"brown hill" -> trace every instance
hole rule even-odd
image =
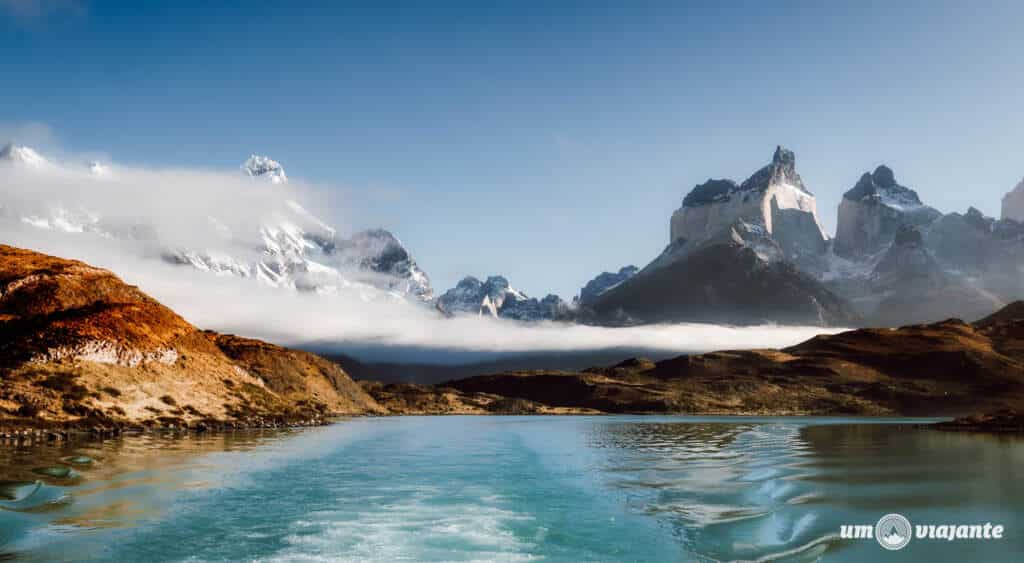
[[[907,326],[896,329],[862,329],[820,336],[784,350],[726,351],[683,356],[659,362],[632,360],[606,368],[593,368],[578,372],[541,370],[492,374],[448,382],[442,385],[466,393],[485,393],[525,399],[550,406],[589,408],[612,413],[761,414],[847,414],[954,415],[1024,407],[1024,311],[1013,305],[974,325],[954,319],[932,324]]]
[[[0,244],[0,419],[6,423],[44,425],[187,423],[201,421],[254,422],[307,420],[329,414],[356,414],[383,410],[336,365],[316,356],[252,340],[200,331],[169,309],[104,269]]]
[[[449,387],[409,383],[392,383],[386,384],[373,381],[359,381],[360,385],[381,404],[385,404],[390,414],[409,415],[478,415],[491,414],[514,415],[537,414],[602,414],[595,409],[552,406],[520,398],[511,398],[489,393],[464,392]]]

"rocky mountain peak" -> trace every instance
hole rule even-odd
[[[880,165],[871,173],[865,172],[854,186],[843,195],[844,199],[855,201],[867,201],[872,200],[897,209],[905,207],[923,205],[916,191],[898,184],[892,169],[884,165]]]
[[[619,269],[618,272],[603,272],[588,282],[580,291],[578,302],[584,305],[590,304],[599,296],[610,289],[629,279],[639,271],[637,267],[633,265],[629,265]]]
[[[360,231],[347,239],[339,241],[334,251],[339,256],[342,263],[362,269],[390,276],[388,288],[406,294],[410,294],[426,302],[433,298],[433,290],[428,276],[419,266],[403,243],[391,232],[381,228]]]
[[[893,170],[885,165],[879,165],[871,175],[875,184],[881,187],[886,188],[897,186]]]
[[[994,222],[992,218],[987,217],[979,210],[971,205],[968,209],[964,216],[964,221],[968,224],[981,231],[987,232],[992,230]]]
[[[773,155],[771,164],[765,166],[756,172],[741,184],[740,189],[744,191],[751,190],[767,190],[770,186],[783,185],[790,185],[810,195],[811,193],[804,185],[800,176],[796,171],[796,161],[794,152],[778,145]]]
[[[770,163],[760,168],[740,185],[729,179],[710,180],[695,187],[685,198],[682,207],[673,213],[670,224],[670,245],[674,245],[672,257],[681,257],[700,246],[731,237],[735,226],[740,223],[747,232],[754,233],[759,256],[766,256],[761,250],[771,250],[770,254],[776,258],[781,251],[786,258],[802,261],[811,260],[825,252],[827,238],[817,216],[815,197],[803,184],[795,166],[795,153],[777,145]],[[656,260],[663,262],[664,254]]]
[[[507,278],[499,275],[491,275],[482,282],[474,276],[466,276],[453,288],[447,291],[436,300],[436,308],[449,317],[458,314],[471,314],[524,321],[567,320],[571,314],[569,305],[558,296],[550,294],[541,300],[529,297],[523,293],[511,287]]]
[[[735,181],[728,179],[708,179],[707,181],[694,187],[683,199],[683,207],[696,207],[728,199],[729,195],[733,192],[738,190],[739,186]]]
[[[942,216],[940,212],[922,203],[916,191],[897,183],[894,172],[888,166],[880,165],[872,172],[862,174],[856,184],[844,194],[839,209],[837,232],[834,247],[836,254],[845,257],[863,259],[879,256],[893,240],[900,226],[905,224],[923,228]]]
[[[48,161],[36,151],[29,147],[9,143],[0,150],[0,161],[9,162],[36,167],[45,165]]]
[[[510,287],[508,279],[506,277],[498,275],[491,275],[493,276],[488,276],[484,284],[485,285],[495,289],[507,289]]]
[[[462,278],[456,285],[456,289],[467,290],[475,290],[481,287],[483,282],[474,276],[469,275]]]
[[[774,165],[787,167],[790,169],[795,169],[795,153],[791,150],[783,148],[781,145],[778,145],[773,155],[772,161]]]
[[[278,162],[266,156],[254,154],[251,154],[241,167],[242,171],[251,177],[265,177],[275,184],[286,183],[288,180],[282,165]]]
[[[741,184],[729,179],[709,179],[704,183],[696,185],[685,197],[683,201],[683,207],[696,207],[729,200],[736,192],[759,191],[766,191],[769,187],[779,185],[790,185],[809,195],[810,194],[796,170],[795,153],[778,145],[772,157],[772,162],[757,171]]]

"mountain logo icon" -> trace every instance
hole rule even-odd
[[[879,519],[875,527],[874,534],[875,538],[882,547],[888,550],[900,550],[908,545],[912,536],[912,529],[909,520],[900,514],[893,513],[886,515]]]

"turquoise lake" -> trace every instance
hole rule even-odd
[[[690,417],[399,417],[350,419],[316,429],[183,436],[149,435],[0,450],[0,559],[140,561],[570,561],[1019,561],[1024,559],[1024,440],[1014,437],[940,432],[922,427],[913,419]],[[902,513],[912,524],[963,525],[991,523],[1005,526],[1003,539],[951,541],[915,538],[901,551],[883,550],[874,539],[842,539],[841,524],[874,524],[887,513]]]

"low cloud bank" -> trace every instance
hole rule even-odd
[[[130,283],[135,284],[200,327],[265,339],[287,345],[363,349],[410,349],[481,353],[551,353],[609,349],[645,349],[682,352],[789,346],[824,331],[818,327],[741,327],[689,324],[609,328],[551,323],[525,324],[479,317],[445,318],[426,305],[369,298],[357,288],[328,296],[267,287],[251,279],[218,276],[160,260],[162,247],[207,249],[211,244],[240,245],[232,251],[259,254],[258,246],[239,243],[247,239],[223,233],[255,233],[286,201],[297,200],[310,209],[325,209],[324,190],[294,182],[286,186],[258,182],[227,172],[113,167],[102,175],[56,167],[45,171],[0,165],[0,184],[5,188],[0,207],[0,242],[84,261],[110,269]],[[31,224],[25,217],[44,216],[56,205],[71,212],[100,216],[108,232],[64,232]],[[118,236],[109,235],[112,225]]]

